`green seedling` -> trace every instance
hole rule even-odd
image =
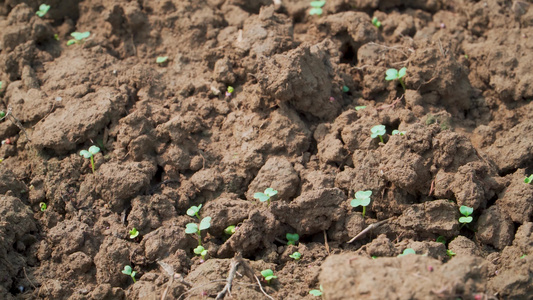
[[[392,135],[397,135],[404,136],[406,132],[404,131],[400,131],[396,129],[392,131]]]
[[[288,256],[292,258],[295,260],[300,260],[300,259],[302,255],[302,254],[298,252],[295,252],[292,254]]]
[[[456,255],[456,253],[449,249],[448,250],[447,248],[446,253],[450,258]]]
[[[371,256],[372,259],[377,259],[379,257],[375,256]]]
[[[366,190],[368,191],[357,191],[355,194],[355,199],[352,199],[350,203],[351,206],[354,207],[362,206],[363,208],[363,219],[365,216],[366,210],[366,206],[368,206],[369,205],[371,200],[370,197],[372,195],[372,191],[370,190]]]
[[[39,10],[36,13],[36,15],[42,18],[49,10],[50,9],[50,5],[42,4],[39,6]]]
[[[199,221],[200,219],[199,212],[202,206],[202,204],[198,205],[200,206],[192,206],[187,210],[186,214],[192,217],[194,217],[198,218]]]
[[[168,59],[168,57],[166,56],[158,56],[156,59],[156,63],[161,65],[161,64],[165,63]]]
[[[323,295],[323,290],[322,285],[320,285],[320,289],[319,290],[315,289],[309,291],[309,294],[315,296],[315,297],[319,297]]]
[[[135,275],[136,277],[137,272],[135,271],[133,271],[132,267],[128,265],[126,265],[122,271],[122,273],[131,277],[134,283],[136,282]]]
[[[525,183],[530,184],[531,184],[532,181],[533,183],[533,174],[529,175],[531,176],[525,178],[524,181]]]
[[[436,242],[442,243],[442,244],[446,245],[446,241],[447,242],[445,238],[446,237],[440,236],[436,239]]]
[[[386,135],[386,130],[385,125],[377,125],[371,128],[371,138],[373,139],[377,137],[380,139],[381,143],[384,143],[383,137],[382,137],[385,133]]]
[[[465,206],[461,206],[459,210],[460,210],[460,212],[463,216],[459,218],[459,222],[463,225],[461,227],[472,222],[473,218],[471,215],[473,212],[473,208]]]
[[[355,109],[357,111],[361,110],[366,108],[368,106],[356,106]]]
[[[210,228],[211,217],[206,217],[201,220],[199,225],[195,223],[190,223],[186,224],[185,234],[197,234],[198,236],[198,245],[202,245],[201,241],[202,239],[201,235],[201,231]]]
[[[385,78],[387,81],[398,80],[402,86],[404,90],[405,91],[406,91],[406,87],[404,83],[402,78],[406,75],[406,67],[403,68],[399,70],[399,71],[393,68],[387,70],[386,73],[386,78]]]
[[[398,257],[407,255],[412,254],[416,254],[415,250],[411,248],[406,248],[403,252],[403,253],[398,255]]]
[[[373,17],[372,22],[372,23],[375,27],[379,29],[380,28],[382,24],[381,23],[378,19],[377,17]]]
[[[291,234],[292,233],[287,233],[286,236],[287,241],[288,239],[287,245],[295,245],[295,244],[299,239],[299,235],[297,233]]]
[[[323,12],[323,11],[322,7],[325,5],[326,1],[324,0],[320,1],[312,1],[310,4],[311,8],[309,12],[309,15],[316,15],[321,16]]]
[[[90,32],[88,31],[80,33],[81,32],[75,32],[71,33],[71,36],[75,39],[69,39],[71,40],[67,41],[67,46],[69,46],[75,44],[79,44],[83,42],[84,40],[90,36]]]
[[[230,96],[231,98],[233,91],[234,93],[234,88],[232,86],[228,86],[227,89],[227,91],[225,93],[225,97],[229,98]]]
[[[224,233],[227,235],[231,236],[232,235],[236,232],[236,227],[235,225],[231,225],[229,226],[224,229]]]
[[[92,145],[88,150],[81,150],[79,154],[85,158],[90,159],[92,170],[93,173],[95,173],[94,155],[100,152],[100,148],[96,146]]]
[[[47,204],[43,202],[40,202],[39,205],[41,211],[44,212],[47,208]]]
[[[267,283],[268,284],[270,285],[271,280],[277,278],[277,275],[276,277],[271,269],[261,270],[261,275],[263,276]]]
[[[349,87],[345,85],[342,87],[342,92],[346,93],[350,91]]]
[[[205,261],[205,257],[208,253],[208,250],[203,247],[204,246],[199,245],[193,250],[195,254],[201,256],[203,261],[204,259]]]
[[[135,239],[139,234],[138,230],[135,227],[133,228],[129,231],[130,237],[130,239]]]
[[[57,41],[59,41],[59,36],[57,33],[53,35],[53,38]]]
[[[527,254],[524,254],[520,256],[520,259],[526,258],[527,256]]]
[[[267,207],[270,203],[270,201],[271,197],[272,197],[278,193],[278,191],[273,189],[274,188],[268,188],[266,189],[265,189],[264,193],[258,192],[253,195],[254,198],[259,200],[259,201],[263,202],[267,201]]]

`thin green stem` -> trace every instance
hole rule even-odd
[[[384,141],[381,135],[379,135],[379,136],[381,143],[384,143]]]
[[[93,175],[95,172],[94,157],[92,154],[90,158],[92,169]]]
[[[136,280],[134,275],[132,273],[131,278],[132,278],[134,283],[136,283]]]
[[[404,92],[406,91],[406,87],[402,79],[400,78],[398,79],[403,88]]]
[[[199,228],[197,233],[198,235],[198,245],[201,246],[202,246],[201,235],[201,231]]]
[[[366,211],[366,206],[363,206],[363,212],[362,215],[364,219]]]

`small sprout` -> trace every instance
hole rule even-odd
[[[530,184],[531,184],[532,181],[533,183],[533,174],[529,175],[531,176],[525,178],[524,181],[525,183]]]
[[[520,256],[520,259],[526,258],[527,256],[527,254],[524,254]]]
[[[380,28],[382,24],[381,23],[378,19],[377,17],[373,17],[372,22],[372,23],[375,27],[379,29]]]
[[[0,158],[0,163],[2,163],[4,159],[5,158]]]
[[[40,202],[39,205],[41,211],[44,212],[47,208],[47,204],[44,202]]]
[[[50,5],[45,4],[41,4],[39,7],[39,9],[36,13],[36,15],[42,18],[48,12],[50,8]]]
[[[318,15],[318,16],[322,15],[323,11],[322,7],[324,6],[326,2],[325,0],[320,0],[322,1],[312,1],[310,4],[311,8],[312,7],[309,12],[309,15]]]
[[[471,215],[473,212],[473,208],[465,206],[461,206],[459,210],[463,216],[459,218],[459,222],[462,223],[462,227],[467,224],[472,222],[473,218],[472,219]]]
[[[342,87],[342,92],[346,93],[350,91],[349,87],[345,85]]]
[[[258,192],[253,195],[254,198],[259,200],[259,201],[263,202],[267,201],[267,207],[270,203],[270,198],[278,193],[278,191],[273,189],[274,188],[268,188],[266,189],[265,189],[264,193]]]
[[[276,277],[271,269],[261,270],[261,274],[269,285],[270,283],[270,281],[277,278],[277,275]]]
[[[356,106],[355,109],[357,111],[361,110],[366,108],[368,106]]]
[[[122,271],[123,274],[130,276],[133,280],[134,284],[136,282],[135,275],[138,273],[135,271],[133,271],[132,267],[128,265],[126,265]]]
[[[382,137],[386,132],[386,130],[385,125],[377,125],[371,128],[371,137],[372,139],[378,137],[380,138],[381,143],[384,143],[383,137]]]
[[[236,226],[235,225],[231,225],[229,226],[224,229],[224,233],[227,235],[232,235],[234,234],[236,230]]]
[[[200,220],[199,212],[202,206],[202,204],[198,205],[200,206],[192,206],[187,210],[186,214],[192,217],[196,217],[195,216]]]
[[[370,197],[372,195],[372,191],[370,190],[366,190],[368,191],[357,191],[355,194],[355,199],[351,199],[350,205],[353,207],[363,206],[363,219],[365,216],[366,210],[366,206],[368,206],[369,205],[371,200]]]
[[[230,96],[231,98],[233,91],[234,93],[234,88],[232,86],[228,86],[227,89],[226,94],[225,92],[225,96],[229,98]]]
[[[0,111],[0,118],[4,118],[6,115],[7,114],[3,111]]]
[[[407,255],[412,254],[416,254],[415,250],[411,248],[406,248],[403,252],[403,253],[398,255],[398,257]]]
[[[397,135],[404,136],[406,132],[407,131],[400,131],[396,129],[392,131],[392,135]]]
[[[377,259],[379,257],[375,256],[371,256],[372,259]]]
[[[156,59],[156,63],[160,65],[164,63],[168,60],[168,57],[166,56],[158,56]]]
[[[297,233],[291,234],[292,233],[287,233],[286,236],[287,241],[288,239],[287,245],[295,245],[295,244],[299,239],[299,235]]]
[[[466,54],[464,55],[465,59],[469,59],[469,56]]]
[[[440,236],[436,239],[436,243],[437,242],[441,243],[445,245],[446,244],[446,240],[445,237],[441,236]]]
[[[100,152],[100,148],[96,146],[92,145],[88,150],[81,150],[79,154],[85,158],[90,159],[91,162],[92,172],[95,173],[94,156],[96,154],[99,152]]]
[[[405,91],[406,91],[406,87],[402,79],[406,74],[406,67],[403,68],[399,70],[399,71],[393,68],[387,70],[386,73],[386,78],[384,78],[388,81],[396,80],[397,79],[400,83]]]
[[[199,245],[203,245],[201,243],[201,231],[210,228],[211,217],[206,217],[201,220],[201,221],[199,225],[195,223],[190,223],[186,224],[185,234],[195,234],[195,232],[198,236],[198,241]]]
[[[82,42],[82,41],[90,36],[90,32],[88,31],[82,33],[78,32],[72,32],[71,35],[74,39],[69,39],[71,40],[67,41],[67,46],[73,45],[74,44],[78,44]]]
[[[323,295],[323,290],[322,285],[320,285],[320,289],[319,290],[315,289],[309,291],[309,294],[315,296],[315,297],[319,297]]]
[[[450,258],[456,255],[456,253],[449,249],[448,250],[447,248],[446,253]]]
[[[130,237],[130,239],[135,239],[139,234],[138,230],[135,227],[133,228],[129,231]]]
[[[59,41],[59,36],[56,32],[56,34],[54,34],[53,38],[57,41]]]
[[[203,247],[204,246],[199,245],[193,250],[195,254],[201,256],[203,261],[204,259],[205,261],[205,257],[208,253],[208,250]]]
[[[301,258],[302,254],[298,252],[295,252],[292,254],[288,256],[292,258],[295,260],[299,260]]]

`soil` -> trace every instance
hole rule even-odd
[[[243,256],[231,292],[232,299],[268,299],[248,271],[260,277],[260,270],[272,269],[277,278],[261,286],[274,299],[314,299],[309,290],[322,288],[325,299],[533,299],[533,186],[523,182],[533,169],[533,0],[327,0],[321,16],[310,16],[308,0],[162,0],[156,1],[96,0],[44,1],[52,7],[42,19],[35,15],[41,0],[9,0],[0,2],[0,109],[9,114],[0,123],[0,279],[0,299],[214,299],[224,286],[233,260]],[[185,233],[186,224],[200,222],[186,213],[189,207],[201,205],[200,217],[211,217],[211,228],[201,231],[203,245],[208,252],[204,260],[192,251],[198,244],[197,235]],[[349,205],[356,191],[372,190],[371,203],[365,210]],[[404,90],[398,81],[385,81],[386,69],[407,67]],[[79,152],[97,144],[102,151],[94,155],[95,171]],[[278,191],[269,204],[256,200],[253,195],[270,187]],[[467,225],[459,223],[461,205],[473,208],[473,221]],[[90,31],[90,37],[67,47],[73,31]],[[383,142],[371,136],[371,128],[381,123],[387,127]],[[299,242],[287,246],[286,233],[299,233]],[[382,222],[353,242],[347,243],[369,225]],[[133,268],[136,281],[121,272],[127,264]],[[232,236],[223,232],[228,225],[238,226]],[[379,29],[371,23],[373,16],[383,23]],[[298,261],[290,257],[296,250],[303,255]],[[139,230],[139,236],[130,239],[131,228]],[[400,255],[409,247],[417,254]],[[231,95],[224,95],[229,85],[235,88]],[[156,64],[156,58],[167,56],[167,61]],[[392,135],[393,130],[405,131],[404,135]]]

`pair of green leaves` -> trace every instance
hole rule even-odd
[[[208,253],[207,249],[206,249],[201,245],[198,246],[193,250],[196,255],[198,255],[202,256],[203,259],[205,259],[205,257]]]
[[[39,7],[39,9],[36,13],[36,15],[42,18],[48,12],[50,8],[50,5],[45,4],[41,4]]]
[[[88,31],[84,32],[72,32],[71,35],[74,39],[69,39],[71,40],[67,41],[67,46],[80,43],[83,40],[89,37],[90,36],[90,32]]]
[[[199,212],[202,206],[202,204],[198,205],[200,206],[192,206],[187,210],[186,214],[192,217],[196,217],[195,216],[199,219],[200,219]]]
[[[261,270],[261,274],[269,284],[272,279],[276,279],[277,277],[277,275],[276,277],[271,269]]]
[[[461,206],[459,210],[463,216],[459,218],[459,222],[463,224],[471,223],[473,219],[470,215],[473,213],[473,208],[465,206]]]
[[[136,281],[135,276],[137,272],[135,271],[133,271],[132,267],[128,265],[126,265],[122,271],[123,274],[130,276],[133,280],[134,284]]]
[[[386,129],[385,125],[377,125],[371,128],[371,138],[381,137],[380,138],[383,143],[382,136],[386,134]]]
[[[320,16],[323,12],[323,11],[322,7],[324,6],[326,2],[325,0],[320,0],[322,1],[312,1],[310,4],[311,8],[309,12],[309,15],[316,15]]]
[[[372,191],[370,190],[366,190],[368,191],[357,191],[355,194],[355,199],[352,199],[350,203],[352,207],[364,206],[362,207],[364,207],[369,205],[371,200],[370,197],[372,195]]]
[[[190,223],[186,224],[186,227],[185,232],[188,234],[192,234],[197,233],[202,230],[206,230],[206,229],[210,228],[211,217],[206,217],[202,219],[199,225],[195,223]]]
[[[295,245],[295,244],[299,239],[299,235],[297,233],[291,234],[292,233],[287,233],[286,236],[286,238],[288,241],[287,245]]]
[[[80,155],[87,159],[91,158],[92,157],[96,154],[100,152],[100,148],[96,146],[92,145],[88,150],[82,150],[80,151]]]
[[[256,199],[257,199],[262,202],[269,201],[271,197],[279,193],[277,192],[279,191],[272,189],[274,188],[268,188],[262,193],[260,192],[254,193],[253,197]]]

